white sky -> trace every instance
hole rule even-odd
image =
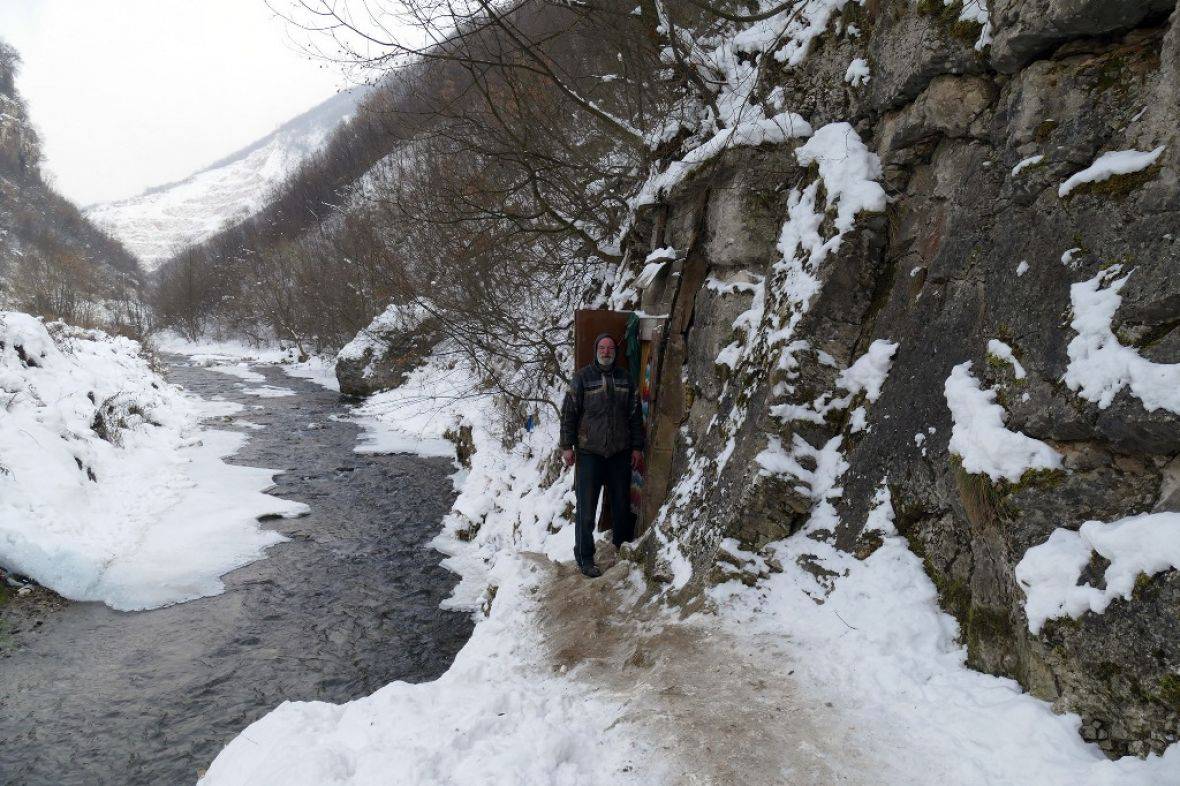
[[[148,187],[180,179],[267,134],[276,127],[348,85],[338,70],[307,57],[292,41],[286,23],[273,15],[262,0],[0,0],[0,37],[18,49],[24,62],[17,84],[42,139],[46,160],[42,168],[59,191],[80,205],[129,197]]]

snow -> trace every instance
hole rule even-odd
[[[871,78],[871,71],[866,61],[862,58],[856,58],[849,64],[844,77],[844,81],[854,86],[860,86],[869,82]]]
[[[252,215],[269,203],[275,188],[282,184],[307,157],[321,149],[335,129],[351,115],[367,91],[363,88],[345,92],[331,98],[244,149],[179,182],[156,187],[130,199],[90,206],[83,212],[97,225],[117,238],[138,258],[145,270],[151,272],[177,253]]]
[[[811,515],[803,530],[811,532],[821,529],[834,529],[838,522],[833,502],[842,496],[843,490],[839,483],[840,479],[849,466],[840,451],[842,436],[831,437],[821,448],[815,448],[799,435],[794,433],[790,452],[786,450],[777,436],[770,436],[767,447],[754,458],[764,473],[792,477],[800,482],[794,489],[814,502]],[[803,460],[815,465],[813,469],[808,469],[802,464]]]
[[[252,370],[248,362],[226,362],[207,356],[202,359],[202,364],[207,366],[213,370],[226,375],[235,377],[246,382],[264,382],[266,377],[262,374]]]
[[[637,785],[671,781],[662,764],[663,753],[621,721],[627,703],[597,694],[571,676],[555,672],[534,620],[544,573],[520,555],[505,555],[488,577],[498,588],[490,614],[481,621],[449,670],[436,681],[419,684],[393,682],[371,695],[339,706],[323,702],[286,702],[248,727],[219,754],[200,783],[204,786],[259,784],[323,786],[327,784],[463,784],[467,786],[499,786],[503,784]]]
[[[1125,388],[1150,412],[1161,408],[1180,415],[1180,364],[1161,364],[1143,357],[1135,348],[1122,345],[1112,331],[1112,321],[1121,303],[1120,291],[1126,284],[1131,274],[1116,279],[1121,270],[1117,265],[1089,279],[1071,285],[1070,294],[1074,315],[1071,326],[1077,334],[1066,347],[1069,360],[1063,379],[1066,385],[1083,398],[1096,404],[1102,409],[1109,407],[1116,395]]]
[[[307,379],[330,390],[338,391],[339,387],[334,370],[334,360],[313,355],[300,362],[298,348],[281,346],[278,342],[256,345],[237,340],[219,340],[203,337],[195,342],[172,332],[165,332],[155,337],[155,344],[160,351],[188,356],[191,361],[249,382],[265,382],[265,376],[251,369],[251,365],[276,365],[288,376]]]
[[[753,24],[736,35],[732,44],[734,51],[752,54],[773,50],[774,59],[790,67],[796,67],[805,60],[815,39],[824,34],[832,18],[840,12],[850,0],[805,0],[792,5],[781,13]]]
[[[848,368],[841,372],[836,383],[853,394],[864,392],[869,402],[875,402],[880,395],[882,386],[888,374],[893,356],[899,347],[898,343],[878,338],[870,345],[869,349]]]
[[[1075,714],[1055,714],[1049,704],[1024,693],[1015,681],[969,670],[956,621],[939,609],[936,589],[903,537],[894,535],[887,491],[878,488],[866,527],[884,533],[883,545],[863,561],[800,532],[769,548],[784,570],[749,588],[734,580],[709,590],[721,623],[747,641],[778,642],[791,676],[782,676],[804,707],[831,707],[834,734],[853,740],[873,783],[984,786],[991,784],[1036,784],[1040,786],[1151,786],[1174,781],[1180,764],[1180,747],[1171,746],[1163,756],[1108,760],[1097,746],[1083,742],[1078,732],[1082,720]],[[799,559],[835,574],[822,579],[800,566]]]
[[[1003,342],[996,339],[992,339],[988,341],[987,350],[988,354],[999,359],[1007,362],[1012,365],[1015,379],[1024,379],[1027,375],[1025,370],[1015,356],[1010,346]]]
[[[1083,250],[1079,247],[1073,247],[1064,251],[1060,259],[1062,264],[1072,269],[1076,269],[1077,265],[1075,262],[1075,255]]]
[[[442,679],[420,685],[397,683],[349,704],[287,703],[245,730],[215,761],[203,783],[672,783],[686,772],[669,768],[668,744],[628,729],[620,706],[635,696],[611,697],[559,672],[543,657],[537,597],[550,588],[537,578],[538,558],[519,556],[526,551],[569,562],[573,537],[565,510],[572,504],[571,473],[555,468],[556,419],[543,407],[537,429],[519,439],[502,432],[503,415],[476,383],[477,375],[442,349],[398,387],[373,397],[353,414],[367,429],[361,450],[404,449],[428,455],[449,455],[445,432],[469,425],[477,448],[471,468],[455,477],[459,496],[434,543],[462,580],[446,607],[478,610],[474,636]],[[763,471],[791,478],[813,507],[803,532],[767,548],[785,568],[750,588],[734,581],[709,591],[717,616],[695,614],[691,623],[730,632],[747,652],[773,641],[779,672],[762,690],[800,693],[806,707],[832,708],[825,737],[856,739],[876,783],[944,783],[1147,784],[1180,766],[1180,754],[1112,762],[1078,737],[1078,716],[1053,714],[1049,705],[1024,694],[1015,682],[967,670],[956,623],[939,610],[934,587],[894,526],[893,506],[884,480],[875,490],[865,527],[883,534],[883,545],[863,562],[823,542],[822,531],[841,524],[835,505],[847,467],[841,435],[814,446],[795,433],[788,446],[774,436],[756,460]],[[754,69],[719,58],[720,114],[698,128],[700,144],[660,171],[654,168],[631,207],[653,202],[731,145],[773,143],[811,136],[795,153],[801,165],[818,164],[820,179],[791,189],[772,274],[749,286],[752,304],[732,325],[737,336],[716,359],[736,371],[754,362],[791,374],[799,352],[816,351],[793,334],[821,286],[822,264],[854,227],[857,213],[885,209],[879,162],[847,123],[834,123],[814,133],[800,116],[751,104],[737,83],[755,83]],[[657,561],[671,579],[665,590],[683,589],[693,576],[687,553],[700,500],[732,454],[734,428],[743,412],[715,417],[722,447],[718,457],[707,456],[681,431],[687,461],[651,531]],[[774,52],[780,61],[795,66],[846,1],[809,0],[722,42],[715,52]],[[1061,462],[1048,446],[1003,428],[1003,412],[965,369],[969,382],[953,392],[966,405],[969,436],[996,437],[1027,452],[1026,461]],[[897,344],[880,340],[837,378],[849,395],[824,394],[808,411],[835,405],[847,408],[856,394],[870,404],[879,395]],[[819,579],[799,566],[798,558],[812,559],[836,577]],[[973,3],[961,12],[986,25],[986,7]],[[726,542],[721,548],[733,557],[767,562]],[[850,429],[865,426],[864,406],[850,415]],[[783,110],[780,91],[765,102]],[[828,200],[818,205],[821,180]]]
[[[830,412],[847,410],[857,395],[863,393],[870,404],[877,400],[892,363],[892,358],[898,347],[897,343],[878,338],[870,346],[867,351],[848,367],[840,372],[835,381],[836,386],[846,391],[846,395],[837,397],[833,392],[825,392],[808,404],[787,403],[770,406],[771,414],[784,421],[800,421],[823,424]],[[860,431],[866,427],[866,409],[862,406],[855,409],[851,416],[854,431]],[[731,345],[723,353],[729,350],[735,345]]]
[[[1029,269],[1029,265],[1026,260],[1022,260],[1018,265],[1016,269],[1016,275],[1019,277],[1023,276]]]
[[[864,531],[869,532],[875,531],[887,536],[898,534],[895,525],[895,512],[892,505],[891,496],[887,483],[883,480],[875,491],[866,520]]]
[[[484,408],[490,403],[487,394],[474,380],[478,377],[464,363],[445,361],[440,357],[444,352],[437,350],[428,361],[407,375],[399,387],[373,394],[350,412],[350,418],[364,429],[355,452],[365,454],[410,453],[426,457],[456,458],[455,444],[445,437],[446,433],[466,425],[484,424]],[[467,478],[462,476],[456,479],[461,483]]]
[[[633,285],[638,290],[642,290],[650,286],[668,263],[676,258],[675,248],[670,247],[664,247],[653,250],[645,259],[645,265],[637,277]]]
[[[1012,176],[1016,176],[1023,170],[1028,167],[1033,166],[1044,160],[1044,154],[1038,154],[1033,156],[1025,158],[1016,164],[1011,171]]]
[[[849,417],[849,428],[852,433],[858,433],[867,429],[867,409],[863,406],[858,406],[852,412]]]
[[[242,392],[262,398],[275,398],[286,397],[296,395],[296,391],[289,388],[269,385],[265,385],[255,388],[244,388]]]
[[[1029,549],[1016,567],[1015,575],[1026,596],[1025,607],[1030,632],[1037,635],[1047,620],[1066,616],[1076,619],[1086,612],[1103,613],[1115,597],[1131,600],[1137,578],[1142,575],[1150,576],[1169,569],[1180,569],[1180,513],[1164,512],[1130,516],[1110,523],[1087,521],[1077,531],[1061,528],[1055,529],[1045,543]],[[1100,590],[1088,583],[1078,585],[1081,572],[1090,561],[1093,551],[1110,561],[1104,575],[1106,587]]]
[[[477,375],[442,346],[398,388],[374,395],[353,414],[367,431],[366,446],[396,444],[424,455],[442,455],[443,432],[459,425],[470,425],[476,448],[471,468],[456,477],[459,495],[432,545],[447,555],[442,564],[460,574],[460,583],[443,607],[474,611],[479,624],[447,673],[434,682],[413,685],[396,681],[368,697],[338,706],[320,702],[287,702],[247,728],[220,753],[201,783],[207,786],[227,784],[434,783],[497,784],[505,783],[640,784],[668,781],[663,752],[621,721],[628,701],[599,695],[569,676],[556,672],[540,641],[535,614],[543,586],[536,555],[572,562],[572,525],[562,512],[573,502],[572,471],[562,471],[555,482],[542,482],[556,457],[557,421],[549,416],[507,448],[501,439],[495,401],[481,393]]]
[[[1061,455],[1045,443],[1004,427],[1004,411],[995,401],[995,391],[984,389],[970,372],[971,361],[955,366],[945,382],[944,393],[954,422],[948,450],[960,457],[964,470],[974,474],[985,474],[993,481],[1005,480],[1016,484],[1027,470],[1054,470],[1062,467]]]
[[[337,359],[352,361],[361,360],[369,353],[369,365],[362,371],[365,377],[371,376],[374,362],[381,358],[388,346],[383,336],[389,333],[403,333],[411,331],[420,326],[426,319],[428,315],[425,309],[416,302],[406,304],[391,304],[338,352]]]
[[[1058,187],[1058,196],[1064,198],[1079,185],[1103,181],[1115,175],[1124,175],[1144,170],[1153,165],[1160,157],[1164,150],[1164,145],[1149,151],[1127,150],[1106,152],[1101,155],[1088,167],[1074,174]]]
[[[681,159],[670,164],[663,171],[653,172],[635,197],[630,200],[632,212],[640,207],[657,202],[665,194],[727,149],[742,146],[757,146],[763,144],[779,144],[790,139],[810,136],[812,129],[805,119],[793,112],[782,112],[770,117],[756,116],[762,112],[750,110],[750,117],[743,118],[737,126],[721,128],[707,141],[692,150]]]
[[[881,177],[881,165],[878,157],[867,148],[849,123],[839,122],[826,125],[815,132],[807,142],[796,150],[796,158],[805,167],[817,162],[823,180],[829,206],[835,204],[837,208],[835,225],[841,234],[852,229],[855,215],[860,212],[882,212],[886,206],[886,195],[881,185],[875,181]],[[832,251],[840,246],[837,242]]]
[[[499,439],[494,401],[474,395],[473,375],[441,349],[397,389],[379,394],[367,427],[430,441],[459,421],[471,426],[477,448],[470,471],[461,478],[459,497],[434,545],[448,555],[444,563],[463,577],[448,607],[478,610],[474,635],[441,679],[417,685],[395,682],[369,696],[343,705],[288,701],[246,729],[221,752],[201,782],[205,786],[240,784],[500,783],[639,784],[678,782],[686,771],[666,738],[631,724],[643,685],[621,692],[603,691],[575,673],[556,670],[538,631],[547,586],[540,556],[569,561],[573,529],[560,513],[573,500],[568,470],[549,485],[541,479],[552,465],[557,423],[550,417],[509,447]],[[938,609],[936,589],[895,528],[890,492],[883,480],[873,493],[865,528],[882,534],[883,545],[862,562],[809,535],[839,523],[833,503],[842,494],[838,480],[847,469],[838,437],[817,449],[797,438],[789,452],[774,441],[759,461],[772,470],[793,474],[814,506],[806,531],[767,547],[784,572],[765,575],[754,588],[732,581],[708,591],[716,611],[677,622],[729,637],[738,654],[764,652],[775,673],[756,690],[781,693],[786,707],[794,701],[828,721],[814,740],[800,740],[800,750],[832,736],[858,739],[857,755],[879,783],[940,784],[1030,783],[1146,786],[1162,782],[1180,763],[1175,747],[1164,755],[1108,761],[1098,748],[1079,739],[1077,715],[1055,715],[1048,704],[1025,694],[1015,682],[969,670],[955,621]],[[657,549],[677,588],[686,585],[692,569],[678,541],[655,531]],[[671,495],[690,504],[695,486],[712,482],[705,457],[697,453]],[[769,565],[730,542],[721,546],[734,557]],[[821,579],[799,566],[799,558],[833,573]],[[678,732],[670,717],[655,728],[669,738]],[[651,650],[652,657],[676,659],[680,651]],[[635,593],[642,589],[642,577],[631,573]],[[659,707],[644,708],[660,719]],[[782,724],[769,715],[768,727]]]
[[[0,563],[8,570],[27,575],[71,600],[100,601],[121,611],[154,608],[222,592],[221,575],[263,556],[267,547],[285,539],[258,526],[259,515],[302,515],[307,506],[266,495],[276,470],[227,465],[221,459],[234,453],[246,442],[245,434],[200,428],[202,418],[236,413],[238,405],[203,401],[171,385],[151,369],[133,340],[56,324],[47,327],[27,314],[0,311],[0,463]],[[98,410],[108,414],[109,440],[104,440],[92,428]],[[22,361],[18,347],[32,363]]]
[[[989,10],[986,0],[963,0],[959,16],[959,21],[975,22],[982,26],[980,34],[974,45],[975,50],[980,51],[992,42],[993,29],[989,16]],[[944,1],[944,5],[952,5],[956,0]]]

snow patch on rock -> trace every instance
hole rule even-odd
[[[1086,612],[1102,613],[1117,596],[1130,601],[1137,579],[1140,575],[1151,576],[1168,569],[1180,569],[1180,513],[1163,512],[1131,516],[1109,523],[1086,521],[1077,532],[1062,528],[1055,529],[1046,542],[1029,549],[1016,567],[1015,575],[1026,596],[1025,607],[1030,632],[1037,635],[1047,620],[1066,616],[1076,619]],[[1082,571],[1090,561],[1093,551],[1110,561],[1105,573],[1105,589],[1078,583]]]
[[[1140,401],[1149,412],[1160,408],[1180,415],[1180,364],[1162,364],[1143,358],[1136,349],[1121,344],[1112,331],[1112,321],[1121,303],[1120,291],[1126,284],[1131,274],[1114,279],[1121,271],[1118,265],[1087,280],[1073,284],[1069,290],[1074,314],[1071,326],[1077,334],[1066,347],[1069,361],[1063,380],[1068,387],[1082,397],[1104,409],[1110,406],[1117,394],[1125,388]]]
[[[1104,181],[1115,175],[1124,175],[1144,170],[1153,165],[1161,156],[1165,148],[1161,146],[1149,151],[1127,150],[1106,152],[1101,155],[1088,167],[1074,174],[1058,187],[1058,196],[1064,198],[1073,190],[1082,184]]]
[[[988,355],[1009,363],[1013,368],[1013,372],[1016,379],[1022,379],[1026,378],[1027,374],[1021,363],[1016,358],[1011,347],[1007,344],[997,339],[992,339],[988,341],[987,349]]]
[[[1062,463],[1061,456],[1046,443],[1008,429],[1004,425],[1004,409],[995,403],[995,390],[984,389],[970,371],[971,363],[967,361],[954,367],[944,386],[944,394],[953,419],[952,433],[948,447],[951,452],[959,456],[966,471],[975,474],[985,474],[993,481],[1006,480],[1015,484],[1030,469],[1060,470]]]

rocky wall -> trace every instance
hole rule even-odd
[[[825,500],[836,507],[832,527],[814,526],[808,535],[863,554],[874,547],[860,529],[875,491],[886,483],[900,529],[938,587],[943,607],[958,619],[973,668],[1016,678],[1035,694],[1084,717],[1083,733],[1112,755],[1159,751],[1180,734],[1180,576],[1175,570],[1140,579],[1132,601],[1116,600],[1105,613],[1049,622],[1038,635],[1030,634],[1014,566],[1054,530],[1151,511],[1180,509],[1180,417],[1121,390],[1104,409],[1064,384],[1073,337],[1071,286],[1116,269],[1129,276],[1112,326],[1120,342],[1159,364],[1180,364],[1180,20],[1172,2],[996,1],[990,11],[991,44],[980,46],[983,24],[962,21],[959,4],[868,1],[849,5],[802,66],[769,74],[765,88],[781,87],[785,106],[819,126],[845,120],[880,160],[888,207],[863,213],[821,264],[801,269],[815,292],[800,300],[797,271],[783,267],[782,226],[820,176],[794,154],[800,143],[729,150],[641,216],[631,237],[633,259],[670,245],[679,257],[641,295],[645,312],[669,314],[653,434],[652,533],[646,540],[648,571],[689,599],[711,578],[720,541],[731,536],[753,552],[803,526]],[[1028,472],[1016,483],[967,472],[947,447],[952,425],[943,383],[964,360],[1007,412],[1007,427],[1048,443],[1063,456],[1063,470]],[[1162,147],[1162,156],[1149,168],[1059,193],[1059,186],[1105,151]],[[840,389],[840,373],[881,339],[899,345],[879,398]],[[820,462],[844,462],[839,496],[810,481],[767,471],[766,450],[775,443],[796,446],[802,473],[819,472]],[[1009,344],[1027,376],[986,353],[992,338]],[[854,87],[843,78],[852,58],[865,58],[872,77]],[[784,340],[777,344],[740,325],[752,314]],[[670,551],[682,553],[695,569],[687,584],[679,579]],[[817,230],[826,239],[840,234],[831,210]],[[1105,567],[1098,558],[1084,576],[1099,587]]]

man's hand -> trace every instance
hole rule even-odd
[[[565,466],[568,467],[572,466],[574,462],[574,452],[572,448],[566,449],[562,452],[562,460]]]
[[[643,458],[643,452],[638,450],[633,450],[631,456],[631,468],[634,470],[639,470],[642,464]]]

